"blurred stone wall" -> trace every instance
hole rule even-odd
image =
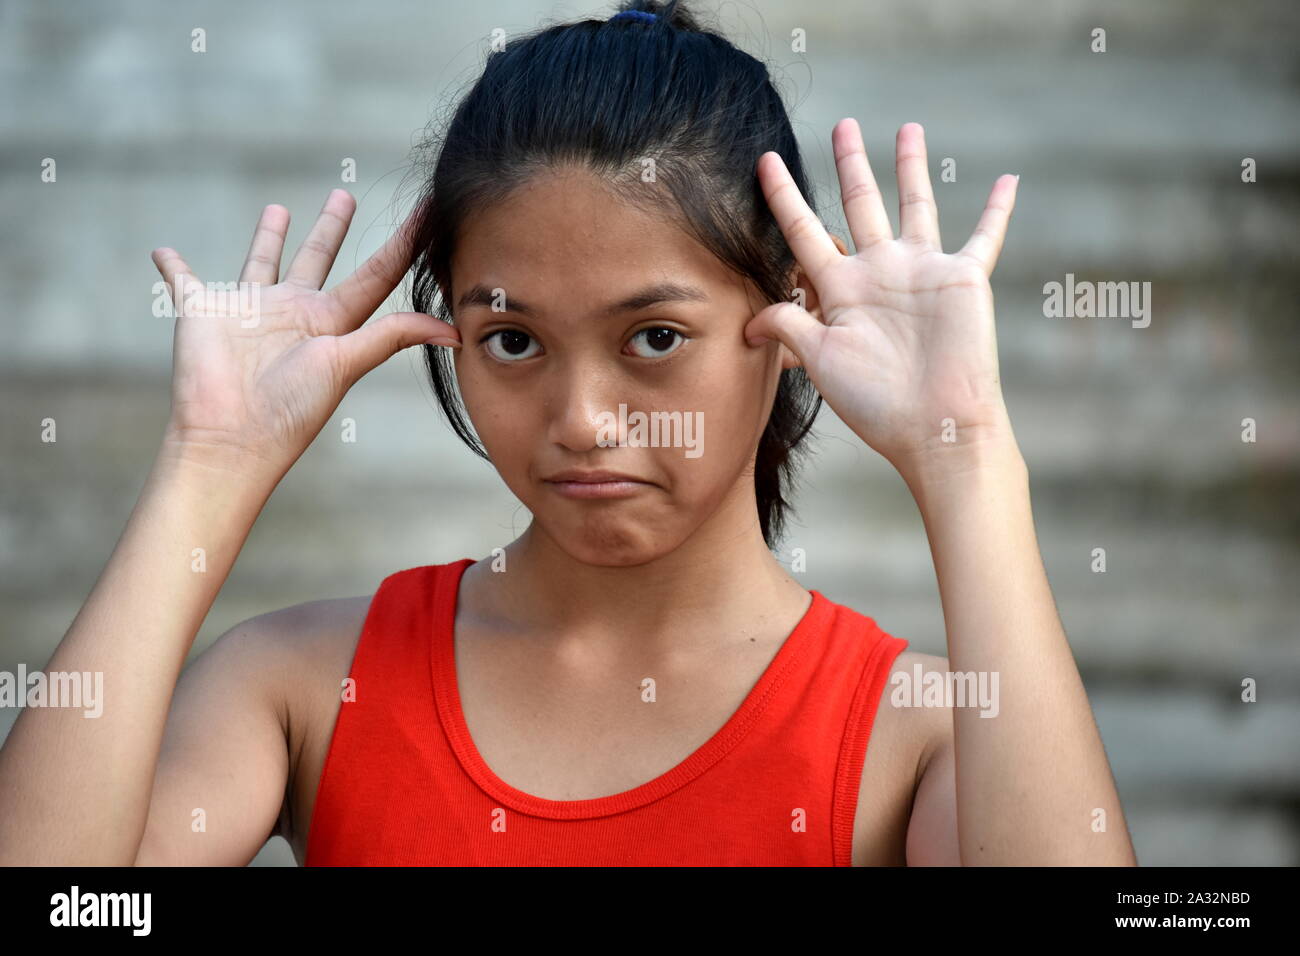
[[[946,250],[965,242],[997,174],[1023,174],[1011,229],[994,278],[1002,383],[1031,476],[1037,531],[1059,608],[1094,705],[1143,864],[1300,864],[1300,670],[1296,620],[1299,418],[1296,401],[1300,82],[1293,49],[1300,7],[1288,2],[944,0],[696,3],[740,44],[773,65],[818,185],[823,218],[845,237],[828,137],[839,117],[858,117],[895,223],[894,136],[904,121],[925,125]],[[424,2],[168,4],[13,1],[0,6],[0,285],[7,306],[0,318],[0,669],[43,666],[95,582],[137,497],[167,414],[172,321],[151,317],[154,246],[177,247],[204,279],[234,279],[261,206],[280,201],[295,215],[287,249],[295,249],[330,188],[346,184],[360,204],[332,282],[380,245],[397,219],[413,138],[476,74],[492,30],[529,31],[543,20],[608,15],[613,5]],[[414,349],[361,380],[270,501],[197,640],[195,654],[240,619],[307,599],[367,593],[399,568],[485,554],[523,530],[529,516],[489,468],[460,445],[441,419]],[[806,549],[805,583],[872,616],[918,650],[946,654],[942,616],[925,531],[901,479],[826,409],[782,558]],[[1078,280],[1152,283],[1153,319],[1146,329],[1120,319],[1045,318],[1043,285]],[[286,843],[274,839],[255,862],[293,865]],[[343,417],[359,423],[356,445],[338,440]],[[58,443],[40,442],[40,421],[57,419]],[[1242,679],[1258,680],[1258,703],[1240,702]],[[357,183],[339,182],[344,157],[357,160]],[[206,30],[207,53],[191,52],[193,28]],[[57,160],[57,182],[41,182],[44,158]],[[939,182],[942,160],[956,161],[956,182]],[[1258,441],[1241,441],[1243,418],[1257,421]],[[1093,549],[1106,549],[1107,573],[1091,571]],[[1106,29],[1107,52],[1089,51],[1096,27]],[[1242,183],[1244,158],[1257,162],[1258,182]],[[806,30],[807,52],[791,52],[794,29]],[[17,712],[0,710],[0,737]]]

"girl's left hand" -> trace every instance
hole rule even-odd
[[[791,302],[774,304],[757,313],[744,329],[750,344],[776,339],[791,351],[827,403],[854,432],[907,476],[946,449],[991,441],[1013,441],[999,380],[990,276],[1002,246],[1017,187],[1017,176],[999,177],[973,235],[957,253],[942,252],[937,212],[928,172],[924,133],[919,123],[904,124],[897,137],[901,235],[895,240],[855,119],[838,122],[831,136],[847,223],[858,252],[844,255],[805,201],[777,152],[763,153],[757,164],[763,193],[793,253],[816,293],[818,318]]]

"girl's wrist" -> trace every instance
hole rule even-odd
[[[154,459],[149,479],[151,485],[180,488],[214,505],[259,512],[286,471],[251,453],[239,453],[231,449],[178,440],[169,435],[163,441]]]
[[[989,476],[1013,479],[1024,478],[1027,482],[1027,466],[1008,424],[995,426],[963,429],[950,441],[937,441],[894,463],[900,474],[915,496],[932,497],[937,494],[960,493],[966,488],[985,482]]]

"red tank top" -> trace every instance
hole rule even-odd
[[[474,559],[402,570],[385,578],[372,599],[351,667],[356,699],[342,701],[319,784],[308,839],[306,865],[850,865],[854,816],[872,723],[893,662],[908,642],[884,633],[875,621],[812,590],[812,604],[746,697],[721,729],[677,766],[634,789],[592,799],[554,800],[532,796],[505,783],[488,767],[471,740],[460,706],[454,664],[454,622],[460,577]]]

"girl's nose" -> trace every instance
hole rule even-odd
[[[585,452],[600,446],[599,438],[607,437],[609,417],[617,419],[620,401],[627,403],[627,398],[609,377],[582,365],[576,365],[562,372],[558,372],[545,401],[548,418],[549,439],[575,452]]]

